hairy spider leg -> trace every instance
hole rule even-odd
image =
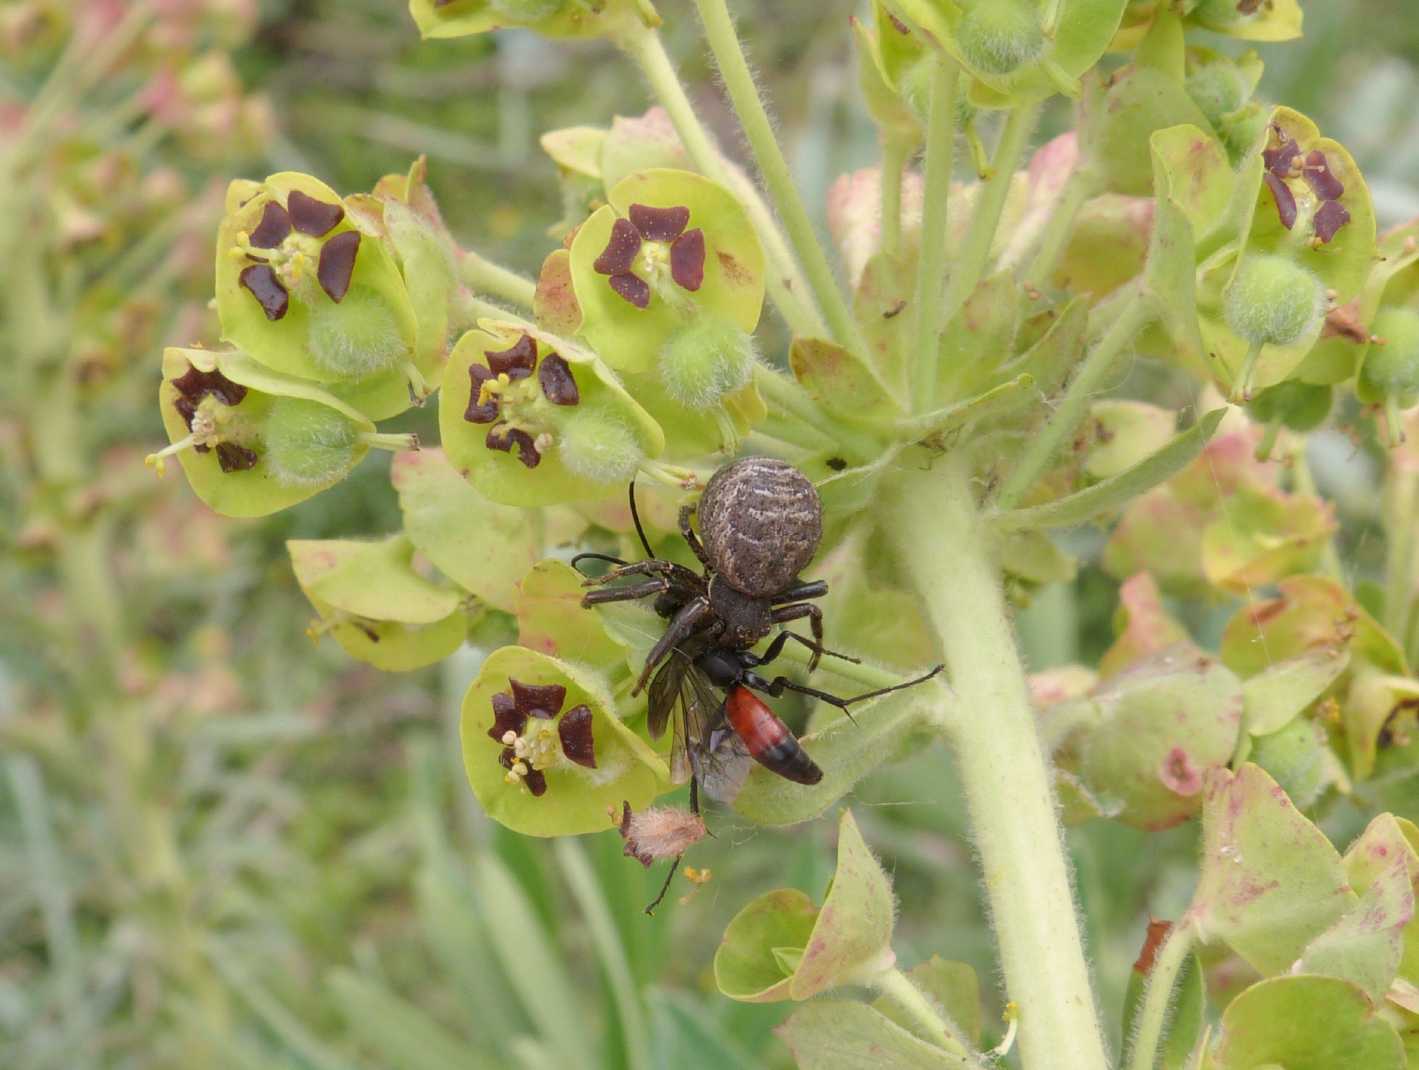
[[[829,656],[855,664],[861,664],[860,659],[828,649],[820,644],[788,629],[784,629],[775,638],[760,656],[749,652],[743,652],[740,656],[749,667],[757,667],[768,663],[779,657],[788,640],[793,640],[807,647],[819,656]]]
[[[798,602],[780,606],[771,611],[771,620],[775,623],[783,623],[805,617],[809,618],[813,641],[812,647],[813,653],[809,660],[808,669],[810,673],[816,669],[821,659],[823,637],[822,609],[816,605],[808,602]]]
[[[621,587],[590,591],[583,596],[582,605],[586,607],[613,602],[636,600],[665,592],[673,585],[667,577],[662,576]]]
[[[713,566],[703,545],[694,531],[691,522],[692,518],[696,515],[697,508],[696,504],[687,504],[680,507],[678,523],[680,532],[696,556],[706,569],[713,570]]]
[[[665,577],[672,583],[677,580],[696,589],[701,589],[700,576],[680,564],[660,559],[649,559],[620,565],[601,576],[584,578],[582,586],[587,587],[602,586],[623,578],[636,575],[652,575]]]
[[[648,916],[652,916],[667,894],[674,876],[683,858],[683,853],[674,858],[659,892],[653,901],[646,907],[644,912]],[[690,810],[692,814],[699,814],[700,810],[698,794],[698,781],[691,777],[690,786]]]
[[[632,696],[639,694],[645,687],[658,664],[667,656],[672,649],[695,633],[706,619],[714,615],[708,597],[700,595],[686,603],[671,620],[665,632],[648,654],[641,674],[631,692]]]

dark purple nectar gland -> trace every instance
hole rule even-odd
[[[1264,181],[1276,206],[1279,220],[1287,230],[1293,230],[1300,214],[1293,180],[1302,177],[1316,206],[1310,215],[1316,244],[1329,244],[1341,227],[1350,221],[1350,213],[1339,201],[1345,190],[1343,183],[1335,176],[1323,151],[1314,148],[1303,157],[1298,143],[1274,124],[1269,132],[1276,142],[1263,150]]]
[[[169,382],[177,394],[173,406],[189,432],[188,436],[147,458],[146,462],[162,474],[165,458],[188,448],[204,454],[215,450],[220,469],[226,473],[252,469],[260,458],[256,451],[236,440],[242,429],[234,424],[231,412],[244,401],[248,392],[246,387],[227,378],[217,369],[203,371],[190,364],[188,371]]]
[[[535,798],[546,792],[545,771],[567,761],[589,769],[597,768],[592,731],[593,714],[588,706],[580,704],[562,714],[567,691],[563,686],[528,684],[509,678],[509,691],[494,694],[491,701],[494,718],[488,736],[504,746],[497,759],[507,771],[505,782],[525,786]]]
[[[548,352],[538,361],[538,343],[525,332],[507,349],[485,351],[486,366],[475,363],[469,366],[470,393],[464,419],[472,424],[492,424],[484,441],[487,449],[515,454],[528,469],[537,468],[543,453],[551,444],[554,427],[551,417],[552,406],[574,406],[580,403],[580,393],[570,364],[556,352]]]
[[[291,291],[296,290],[304,301],[315,299],[313,282],[335,303],[341,302],[349,290],[361,241],[359,232],[346,230],[328,238],[324,237],[346,217],[343,205],[323,201],[295,189],[289,193],[285,206],[273,199],[265,202],[258,224],[249,232],[239,232],[230,254],[248,263],[238,274],[239,285],[255,299],[269,321],[280,321],[288,312]]]
[[[637,308],[648,309],[653,293],[669,294],[668,281],[688,292],[697,292],[703,283],[706,254],[705,234],[699,229],[687,230],[691,213],[685,206],[659,207],[633,203],[628,208],[626,217],[615,220],[605,249],[592,265],[595,271],[608,277],[608,284],[615,293]],[[641,275],[634,270],[639,260]]]

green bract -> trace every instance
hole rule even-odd
[[[534,505],[603,497],[624,487],[643,461],[660,454],[665,443],[659,426],[594,355],[528,326],[489,320],[460,338],[446,365],[440,399],[439,417],[442,442],[450,463],[486,497],[509,505]]]
[[[526,27],[553,37],[576,37],[613,35],[632,19],[650,27],[658,25],[660,20],[650,0],[410,0],[409,11],[425,38],[449,38],[483,33],[506,27]]]
[[[571,274],[583,318],[581,332],[612,368],[625,373],[654,372],[670,339],[703,317],[715,317],[749,334],[758,324],[765,291],[763,254],[757,235],[734,194],[691,172],[656,169],[631,173],[608,191],[608,203],[582,225],[571,247]]]
[[[386,671],[410,671],[442,660],[462,644],[468,628],[462,591],[428,580],[413,567],[414,546],[404,535],[397,535],[375,542],[348,540],[294,540],[287,543],[295,576],[323,622],[312,634],[328,629],[350,655]]]
[[[894,924],[894,903],[890,881],[863,840],[851,813],[845,810],[840,820],[836,871],[822,906],[816,909],[807,895],[792,889],[770,892],[749,904],[730,923],[714,959],[715,979],[722,994],[745,1002],[772,1002],[786,999],[805,1000],[830,989],[851,984],[867,984],[896,961],[890,946]]]
[[[597,677],[584,668],[521,647],[505,647],[491,653],[463,699],[461,727],[465,770],[474,792],[489,815],[512,830],[534,836],[572,835],[607,830],[617,822],[624,803],[639,811],[665,788],[669,773],[661,759],[618,719],[611,696]]]
[[[317,178],[285,171],[260,182],[232,182],[217,240],[216,292],[223,337],[275,371],[325,384],[328,390],[377,421],[409,408],[412,390],[420,397],[429,392],[423,377],[433,366],[416,363],[417,318],[399,270],[379,237],[358,230],[337,194]]]
[[[413,436],[377,435],[373,424],[364,415],[314,383],[273,372],[241,352],[172,347],[164,352],[163,381],[159,391],[160,412],[172,446],[164,454],[175,452],[194,492],[212,509],[229,516],[263,516],[302,501],[341,481],[371,448],[417,449]]]

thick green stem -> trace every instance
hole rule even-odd
[[[1095,193],[1098,183],[1091,172],[1077,168],[1067,180],[1056,205],[1043,232],[1040,246],[1023,279],[1025,284],[1036,289],[1046,289],[1066,246],[1080,208]]]
[[[861,354],[867,349],[794,182],[736,33],[725,0],[695,0],[706,36],[731,102],[737,114],[775,208],[786,227],[789,238],[806,273],[816,302],[835,340]]]
[[[1384,623],[1387,630],[1402,644],[1406,642],[1414,587],[1414,541],[1416,537],[1415,522],[1419,512],[1419,475],[1396,466],[1391,474],[1385,499],[1386,558],[1384,605]],[[1331,541],[1330,550],[1335,552]]]
[[[978,284],[987,267],[1009,189],[1038,120],[1041,105],[1037,103],[1018,107],[1009,113],[992,165],[991,175],[977,195],[971,226],[952,273],[940,323],[949,322]]]
[[[1047,469],[1062,444],[1077,428],[1084,418],[1091,399],[1101,388],[1121,353],[1153,316],[1151,299],[1142,293],[1134,295],[1089,353],[1056,406],[1053,414],[1038,434],[1031,437],[997,498],[997,506],[1001,511],[1013,508]]]
[[[947,260],[949,195],[955,156],[955,99],[960,78],[954,62],[943,56],[937,58],[931,73],[927,138],[925,153],[925,185],[920,250],[912,307],[911,348],[908,355],[913,396],[922,410],[932,407],[938,360],[938,333],[941,322],[939,302],[944,288]]]
[[[460,267],[462,281],[477,293],[489,295],[526,309],[532,309],[537,286],[533,281],[482,257],[476,252],[469,250],[463,252]]]
[[[770,297],[794,335],[808,338],[826,334],[825,325],[808,298],[808,287],[779,226],[755,187],[727,164],[697,115],[656,32],[636,22],[618,40],[618,44],[636,63],[671,120],[688,154],[702,173],[738,192],[761,240],[770,265],[766,285]]]
[[[881,252],[891,256],[899,255],[901,248],[902,222],[902,186],[906,165],[912,150],[910,145],[904,138],[889,136],[884,139],[882,150],[881,185]]]
[[[1155,1070],[1160,1045],[1163,1039],[1173,990],[1178,976],[1196,940],[1196,933],[1191,924],[1185,920],[1172,928],[1154,959],[1142,1005],[1138,1015],[1136,1032],[1131,1046],[1128,1070]]]
[[[984,1063],[971,1054],[970,1045],[955,1023],[938,1012],[931,1002],[900,969],[892,968],[873,980],[873,985],[912,1019],[938,1045],[959,1058],[958,1066],[975,1070],[982,1070]]]
[[[1022,1064],[1025,1070],[1105,1070],[1108,1061],[1093,999],[1046,756],[1037,733],[1024,671],[1015,645],[998,568],[990,554],[990,532],[974,501],[970,471],[962,457],[951,455],[929,468],[904,468],[887,501],[886,524],[902,567],[913,580],[942,642],[951,684],[963,716],[951,722],[951,735],[978,850],[1007,990],[1020,1009]]]

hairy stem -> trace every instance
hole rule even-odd
[[[974,501],[969,470],[961,456],[950,455],[930,468],[903,469],[888,498],[885,530],[891,535],[901,566],[914,582],[940,638],[957,703],[967,715],[951,722],[950,732],[971,819],[1009,997],[1020,1007],[1022,1064],[1025,1070],[1103,1070],[1108,1064],[1085,959],[1046,756],[1036,730],[1025,676],[1012,633],[999,572],[990,552],[990,532]]]
[[[1013,508],[1048,468],[1059,448],[1084,419],[1091,399],[1100,389],[1119,356],[1153,315],[1151,299],[1141,294],[1135,294],[1100,339],[1091,349],[1043,428],[1031,438],[998,495],[997,506],[1001,511]]]
[[[1184,920],[1172,928],[1155,957],[1137,1020],[1137,1027],[1130,1051],[1128,1070],[1155,1070],[1160,1045],[1163,1039],[1173,990],[1178,976],[1196,940],[1196,932],[1190,923]]]
[[[1414,548],[1416,516],[1419,512],[1419,475],[1396,466],[1391,474],[1385,497],[1386,556],[1384,606],[1384,626],[1402,644],[1406,642],[1414,584]],[[1332,540],[1328,545],[1330,553],[1335,554]]]
[[[861,354],[866,348],[810,217],[800,197],[736,33],[725,0],[695,0],[706,36],[725,86],[779,217],[783,220],[791,242],[806,273],[813,295],[835,341]]]
[[[951,276],[940,323],[948,322],[973,291],[985,272],[1010,187],[1039,116],[1041,104],[1036,103],[1015,108],[1009,114],[991,166],[991,175],[977,195],[970,229]]]
[[[874,979],[873,985],[904,1012],[941,1047],[960,1058],[959,1066],[979,1070],[983,1067],[982,1061],[971,1054],[970,1045],[955,1023],[940,1013],[926,997],[900,969],[892,968]]]
[[[523,276],[491,261],[471,250],[463,251],[460,267],[461,280],[477,293],[489,295],[526,309],[532,309],[537,285]]]
[[[1080,208],[1095,193],[1098,183],[1091,172],[1077,168],[1069,176],[1042,235],[1040,246],[1023,279],[1026,285],[1039,290],[1047,287],[1067,244]]]
[[[912,395],[923,410],[932,406],[938,359],[938,333],[941,322],[939,302],[945,283],[948,235],[948,207],[955,152],[955,99],[959,81],[956,63],[942,56],[937,58],[931,72],[928,126],[925,154],[925,184],[920,252],[913,299],[910,359]]]
[[[826,327],[808,299],[808,287],[776,220],[754,186],[729,167],[699,119],[656,32],[636,22],[617,42],[639,67],[655,95],[667,113],[691,159],[703,174],[733,189],[739,195],[765,249],[770,268],[766,282],[769,296],[794,335],[806,337],[824,335]]]
[[[911,145],[902,137],[888,136],[884,140],[882,150],[881,185],[881,251],[890,256],[897,256],[901,250],[902,222],[902,186],[906,165],[911,153]]]

